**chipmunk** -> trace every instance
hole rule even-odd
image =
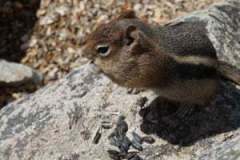
[[[119,17],[106,24],[102,24],[92,33],[87,37],[86,42],[83,48],[83,55],[90,59],[113,81],[122,86],[134,88],[142,88],[153,89],[161,97],[174,101],[190,104],[205,105],[212,101],[217,94],[220,76],[228,79],[240,85],[240,72],[234,69],[229,65],[223,62],[218,61],[215,50],[206,34],[205,24],[191,22],[181,23],[174,25],[159,26],[157,25],[151,25],[143,21],[135,15],[134,11],[130,10],[121,14]]]

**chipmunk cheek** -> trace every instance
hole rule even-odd
[[[107,65],[108,66],[101,58],[96,58],[94,62],[104,73],[107,69]]]
[[[101,63],[101,59],[97,58],[94,60],[94,62],[97,66],[101,67],[102,61]]]

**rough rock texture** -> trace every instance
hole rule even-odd
[[[106,150],[113,147],[109,144],[108,137],[112,132],[117,120],[120,115],[125,115],[129,130],[127,133],[128,138],[132,136],[132,130],[142,135],[149,134],[153,135],[156,142],[152,144],[143,143],[143,150],[137,154],[145,160],[160,160],[181,159],[187,160],[194,159],[209,159],[236,160],[240,158],[240,88],[229,83],[223,82],[216,100],[211,106],[204,108],[194,107],[190,113],[175,114],[180,107],[176,106],[167,107],[168,104],[161,105],[156,99],[154,94],[149,91],[137,93],[131,92],[114,84],[107,78],[103,75],[98,73],[92,65],[84,65],[53,85],[49,85],[33,94],[3,108],[0,112],[0,157],[5,160],[30,159],[43,160],[41,159],[58,160],[110,160]],[[172,23],[195,21],[200,22],[206,22],[207,26],[208,34],[214,45],[218,53],[219,58],[232,64],[239,68],[240,60],[239,50],[240,48],[240,43],[239,39],[240,35],[240,4],[239,0],[230,0],[223,3],[213,6],[206,10],[193,13],[187,16],[174,21]],[[110,129],[105,129],[100,127],[106,120],[110,125],[114,126]],[[96,133],[100,139],[98,144],[92,143]]]
[[[1,87],[6,86],[14,86],[25,85],[26,83],[33,84],[39,84],[42,80],[43,78],[41,74],[27,66],[21,64],[10,62],[4,61],[6,60],[0,60],[0,85]]]

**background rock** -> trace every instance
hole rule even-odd
[[[240,147],[240,94],[239,87],[226,82],[222,82],[220,90],[214,105],[204,108],[193,108],[192,112],[181,115],[175,114],[180,107],[179,106],[171,107],[161,106],[157,100],[155,95],[149,91],[137,93],[131,92],[114,84],[107,78],[103,75],[98,73],[92,65],[85,65],[74,71],[61,80],[52,85],[48,85],[34,94],[26,97],[3,108],[0,112],[0,156],[4,159],[8,160],[27,159],[66,159],[83,160],[87,159],[98,160],[110,160],[106,150],[115,148],[109,144],[108,136],[112,133],[117,123],[117,119],[122,115],[126,116],[126,120],[129,129],[126,136],[132,139],[132,130],[142,136],[148,134],[153,135],[156,143],[150,144],[143,143],[143,150],[137,154],[145,160],[162,159],[160,160],[179,159],[189,160],[192,159],[222,159],[235,160],[239,159]],[[207,25],[208,35],[213,43],[220,59],[221,59],[239,67],[240,59],[239,54],[240,12],[240,2],[237,0],[229,0],[224,3],[213,6],[206,10],[195,12],[187,16],[174,21],[171,23],[205,22]],[[99,129],[104,121],[108,121],[113,127],[109,129]],[[92,143],[97,132],[100,139],[98,144]]]
[[[1,87],[12,86],[16,86],[29,84],[39,84],[42,82],[43,78],[42,74],[41,74],[27,66],[21,64],[10,62],[8,62],[4,60],[0,60],[0,85]]]

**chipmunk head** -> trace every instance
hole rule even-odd
[[[158,76],[163,76],[160,65],[163,65],[163,63],[159,63],[159,60],[154,52],[156,49],[152,41],[149,37],[151,36],[152,31],[148,24],[146,24],[138,18],[135,15],[133,11],[129,11],[122,14],[117,18],[106,24],[101,25],[91,34],[87,38],[85,46],[83,48],[83,55],[91,60],[108,76],[115,82],[121,85],[131,87],[152,87],[158,84],[162,79]],[[155,73],[160,71],[160,74]]]

